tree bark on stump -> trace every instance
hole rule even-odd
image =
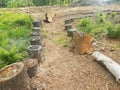
[[[72,24],[65,24],[65,30],[67,30],[72,29]]]
[[[41,29],[42,23],[40,20],[34,20],[32,24],[33,24],[33,27],[40,27]]]
[[[41,38],[38,36],[32,36],[30,39],[30,44],[33,45],[41,45],[42,46]]]
[[[27,70],[27,72],[30,78],[34,77],[39,71],[38,61],[39,60],[34,58],[30,58],[25,60],[24,61],[25,67]]]
[[[77,29],[69,29],[68,31],[67,29],[67,34],[69,37],[73,37],[73,32],[77,31],[75,30]]]
[[[14,63],[12,64],[7,66],[1,70],[0,71],[0,90],[31,90],[30,79],[28,76],[28,75],[25,69],[24,68],[24,63],[20,62],[16,62],[18,63]]]
[[[113,76],[115,76],[117,82],[120,83],[120,65],[113,60],[109,57],[108,57],[101,53],[97,51],[92,54],[92,55],[95,59],[96,61],[101,62],[104,66],[105,64],[105,66],[109,71],[110,72],[111,72]]]
[[[42,46],[38,45],[30,45],[28,48],[28,53],[30,58],[37,58],[38,59],[38,63],[41,62],[41,54]]]
[[[40,33],[36,31],[32,31],[31,34],[33,36],[40,36]]]
[[[32,31],[35,32],[33,31],[37,32],[40,32],[40,27],[32,27]]]
[[[65,19],[65,24],[70,24],[75,20],[73,19],[67,19],[66,21]]]

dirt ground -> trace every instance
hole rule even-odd
[[[32,14],[37,19],[43,20],[44,18],[45,13],[48,11],[53,17],[55,13],[58,13],[61,17],[57,19],[51,23],[43,23],[43,27],[42,29],[46,35],[43,39],[43,47],[44,57],[45,61],[41,64],[40,65],[40,72],[32,80],[34,84],[33,86],[39,90],[120,90],[120,86],[115,80],[115,79],[105,68],[95,61],[91,55],[80,55],[70,50],[70,47],[63,47],[63,44],[54,42],[54,39],[58,38],[62,36],[67,35],[67,33],[64,29],[64,21],[66,18],[73,17],[68,14],[80,12],[98,11],[105,10],[120,10],[120,6],[116,6],[112,5],[114,6],[96,7],[90,7],[92,6],[84,7],[56,7],[58,6],[50,7],[32,7],[29,12],[29,8],[23,9],[24,8],[18,9],[16,9],[16,11],[25,12]],[[119,59],[120,53],[120,48],[116,48],[119,44],[120,46],[120,41],[118,40],[114,40],[104,39],[106,40],[102,40],[98,41],[98,46],[97,50],[98,50],[106,55],[111,57],[113,59],[120,64],[120,57]]]

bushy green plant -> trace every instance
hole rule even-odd
[[[105,22],[106,18],[106,14],[104,13],[100,13],[100,15],[99,13],[97,17],[99,22],[101,23]]]
[[[112,38],[120,38],[120,24],[117,24],[115,23],[113,18],[112,19],[111,16],[112,15],[112,17],[116,16],[115,15],[115,13],[112,14],[110,15],[107,16],[106,14],[102,13],[99,14],[95,17],[91,19],[88,18],[80,19],[77,25],[77,29],[86,33],[88,33],[94,36],[99,38],[102,34],[103,36],[107,35]]]
[[[3,12],[0,16],[0,39],[1,43],[0,44],[0,64],[1,68],[4,66],[12,63],[23,59],[23,58],[27,57],[27,54],[26,49],[29,44],[29,39],[31,31],[31,25],[32,27],[31,22],[33,21],[33,17],[28,16],[30,15],[17,13],[7,12]]]
[[[112,12],[111,15],[113,19],[116,15],[116,12]]]

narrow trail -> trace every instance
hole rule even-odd
[[[119,90],[120,86],[116,83],[112,75],[110,74],[96,62],[94,60],[90,55],[79,55],[70,51],[69,47],[63,47],[63,45],[54,42],[54,39],[56,39],[62,36],[67,35],[66,31],[64,31],[64,19],[58,19],[51,23],[44,23],[43,25],[43,29],[46,34],[47,37],[43,39],[43,44],[44,42],[43,48],[45,59],[45,60],[40,66],[40,72],[34,79],[33,78],[34,82],[36,88],[37,86],[38,90],[75,90]]]

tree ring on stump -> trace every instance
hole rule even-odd
[[[17,75],[22,71],[24,67],[24,63],[20,62],[16,62],[18,63],[14,63],[12,64],[7,66],[0,70],[0,83],[8,80],[11,79]]]

